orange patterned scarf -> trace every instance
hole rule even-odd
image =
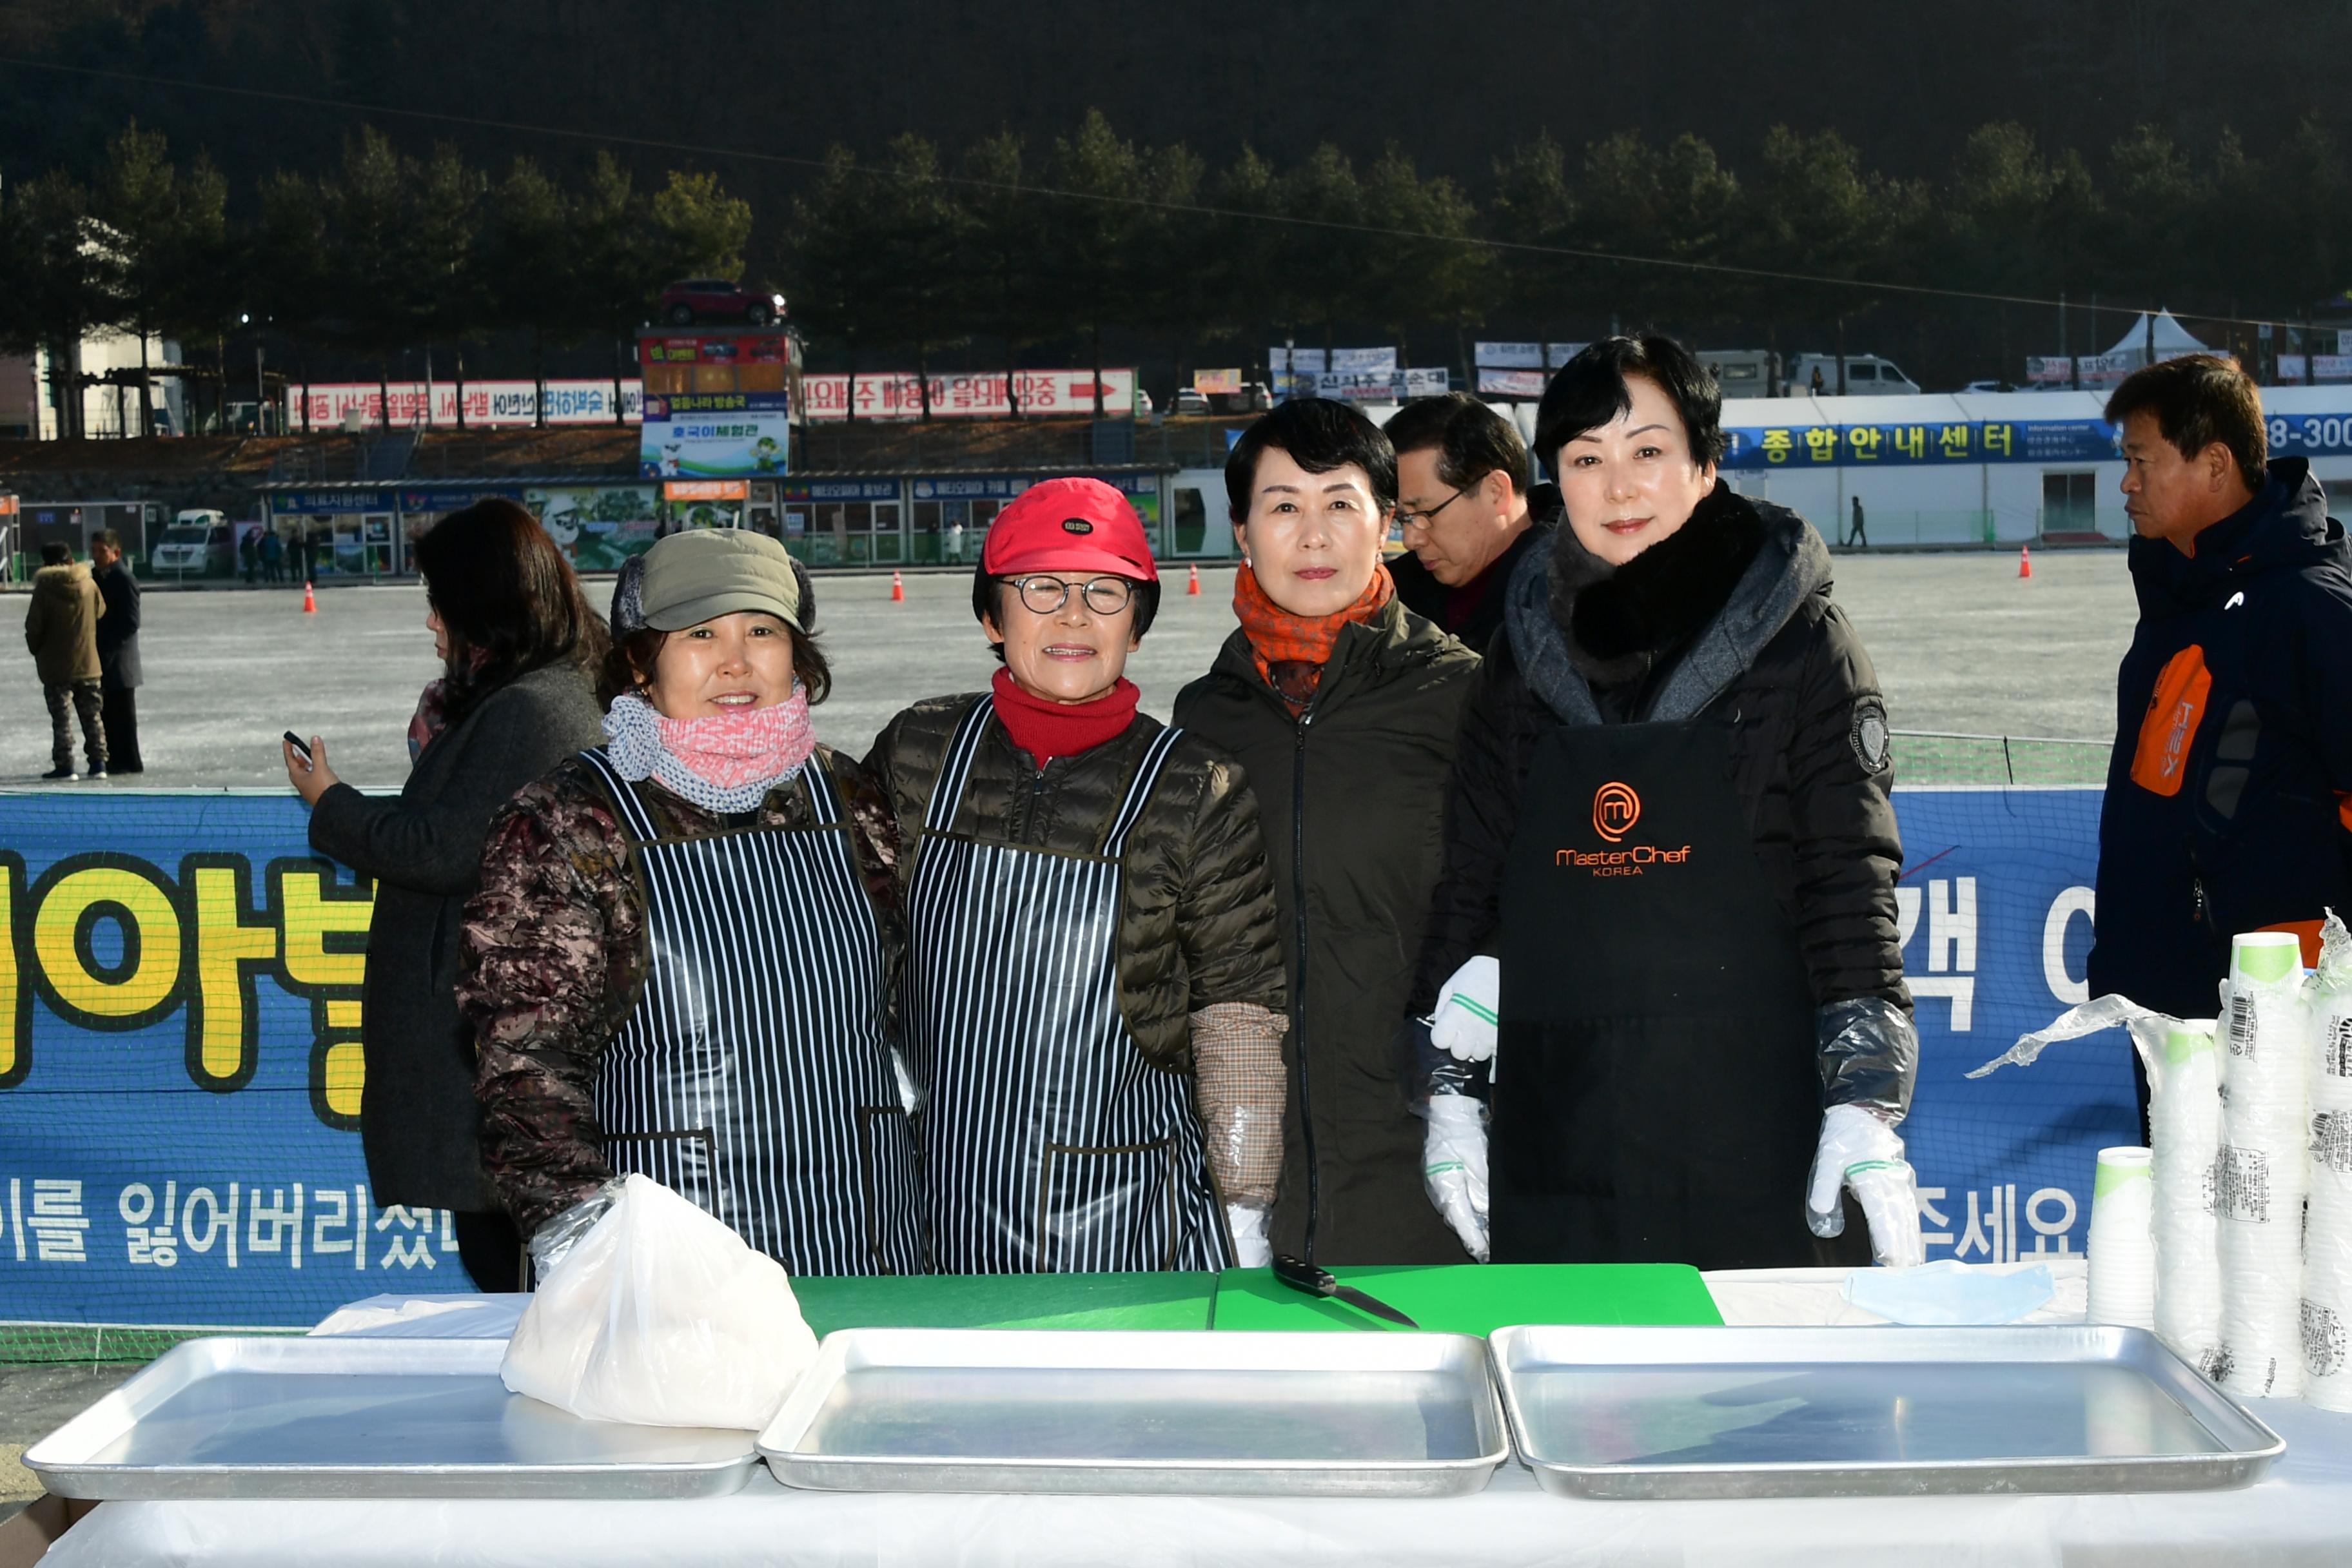
[[[1365,592],[1345,610],[1324,617],[1305,617],[1281,608],[1265,593],[1246,562],[1236,571],[1234,606],[1261,674],[1296,715],[1304,711],[1314,694],[1341,629],[1348,624],[1364,621],[1385,607],[1394,596],[1394,584],[1385,564],[1377,564]]]

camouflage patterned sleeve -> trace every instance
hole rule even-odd
[[[481,1139],[485,1173],[525,1236],[610,1178],[592,1097],[602,1054],[635,988],[643,915],[629,869],[627,840],[599,789],[567,763],[520,793],[494,824],[484,854],[480,890],[467,906],[457,995],[478,1044],[477,1091],[484,1111]]]
[[[836,752],[830,756],[833,771],[845,798],[856,836],[856,847],[863,878],[878,911],[884,915],[886,927],[896,921],[899,910],[898,871],[901,847],[897,816],[886,792],[860,763],[845,754]]]

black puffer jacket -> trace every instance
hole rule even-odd
[[[2210,1014],[2234,934],[2268,927],[2315,925],[2327,907],[2352,918],[2352,547],[2304,458],[2272,462],[2263,489],[2237,513],[2197,535],[2194,557],[2164,542],[2135,538],[2128,556],[2142,614],[2118,676],[2118,731],[2103,805],[2095,942],[2086,962],[2091,994],[2117,994],[2180,1016]]]
[[[1279,1014],[1286,1006],[1273,892],[1255,805],[1237,765],[1208,743],[1188,736],[1178,742],[1123,854],[1124,903],[1118,931],[1118,1003],[1130,1033],[1152,1065],[1177,1073],[1192,1069],[1188,1014],[1214,1004],[1246,1002]],[[1161,724],[1139,713],[1121,735],[1077,755],[1054,758],[1040,771],[998,723],[990,725],[974,756],[953,830],[991,841],[1071,853],[1098,853],[1118,807]],[[983,693],[926,700],[898,713],[876,741],[864,767],[892,801],[900,834],[902,875],[912,877],[926,832],[948,826],[928,821],[931,797],[957,728]]]
[[[1423,1125],[1408,1110],[1392,1045],[1443,852],[1441,804],[1461,714],[1479,665],[1476,656],[1432,624],[1395,603],[1340,633],[1309,708],[1297,720],[1260,674],[1244,633],[1234,632],[1207,675],[1179,694],[1176,721],[1241,759],[1264,816],[1295,1001],[1289,1041],[1296,1083],[1273,1239],[1280,1250],[1301,1251],[1307,1209],[1307,1156],[1296,1119],[1302,1100],[1312,1114],[1318,1180],[1317,1260],[1338,1263],[1462,1262],[1465,1254],[1422,1193]]]
[[[1537,740],[1549,726],[1717,717],[1729,721],[1733,780],[1767,878],[1795,921],[1817,1008],[1869,997],[1908,1011],[1893,891],[1902,853],[1892,805],[1885,707],[1868,655],[1831,595],[1830,556],[1818,533],[1798,514],[1718,487],[1681,531],[1615,573],[1628,592],[1647,576],[1646,592],[1618,595],[1621,621],[1630,600],[1670,604],[1706,582],[1737,536],[1747,536],[1747,559],[1712,617],[1647,660],[1596,654],[1573,643],[1554,608],[1554,579],[1605,581],[1608,569],[1554,569],[1555,551],[1582,552],[1565,524],[1529,552],[1510,585],[1506,636],[1496,640],[1470,703],[1448,795],[1446,861],[1412,991],[1412,1011],[1429,1012],[1444,980],[1471,955],[1495,952],[1502,874]],[[1837,1026],[1824,1030],[1822,1072],[1829,1099],[1907,1108],[1914,1060],[1871,1059],[1871,1044],[1838,1046]],[[1612,628],[1622,644],[1644,640],[1622,625]]]

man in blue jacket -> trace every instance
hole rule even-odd
[[[2263,929],[2295,931],[2314,959],[2318,924],[2329,906],[2352,918],[2352,547],[2304,458],[2268,460],[2264,421],[2255,384],[2232,361],[2202,355],[2166,361],[2132,374],[2107,403],[2106,418],[2121,426],[2127,510],[2137,532],[2128,552],[2141,616],[2119,673],[2117,734],[2105,796],[2089,984],[2093,995],[2116,993],[2178,1016],[2212,1017],[2233,934]]]

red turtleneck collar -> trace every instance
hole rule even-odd
[[[1138,687],[1122,677],[1109,691],[1088,702],[1072,705],[1040,698],[1022,689],[1007,669],[999,668],[993,679],[992,696],[996,714],[1011,739],[1042,768],[1055,757],[1081,753],[1124,732],[1136,716],[1139,694]]]

